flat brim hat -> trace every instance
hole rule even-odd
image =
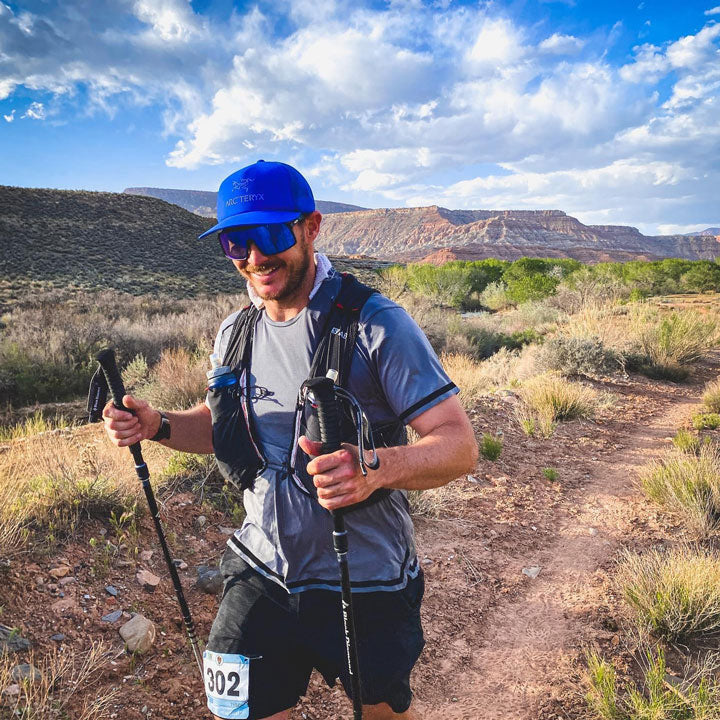
[[[217,197],[217,224],[199,236],[200,239],[226,228],[240,226],[290,222],[303,213],[309,213],[315,210],[315,201],[309,185],[303,176],[293,167],[284,163],[260,161],[234,172],[221,183]]]

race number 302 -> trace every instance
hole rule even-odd
[[[242,655],[217,653],[206,651],[204,655],[204,680],[209,709],[217,716],[223,718],[247,718],[249,714],[248,698],[249,692],[249,667],[250,659]]]

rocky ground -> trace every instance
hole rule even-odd
[[[471,412],[477,433],[503,431],[504,450],[497,462],[481,461],[474,475],[458,479],[442,494],[439,518],[419,517],[416,522],[419,551],[427,581],[423,614],[427,645],[412,677],[421,717],[468,720],[579,718],[583,715],[582,652],[591,641],[611,650],[621,642],[616,620],[619,611],[609,580],[615,556],[621,547],[643,547],[663,535],[665,520],[635,487],[636,468],[668,447],[673,434],[691,415],[705,382],[719,374],[720,358],[713,357],[695,369],[689,384],[658,383],[641,377],[613,378],[594,385],[615,395],[615,403],[594,420],[561,424],[551,439],[529,438],[519,430],[513,414],[514,395],[506,392],[483,399]],[[126,548],[111,556],[99,551],[98,539],[113,537],[114,528],[89,522],[68,542],[13,562],[2,570],[0,589],[1,620],[13,631],[5,634],[20,665],[52,651],[86,650],[92,640],[106,644],[101,669],[94,683],[78,690],[71,706],[70,718],[84,700],[116,692],[106,716],[126,720],[207,718],[201,682],[184,634],[182,621],[149,517],[143,517],[137,534],[125,538]],[[203,505],[190,493],[178,492],[163,499],[162,516],[200,636],[206,638],[217,606],[217,581],[212,574],[230,531],[228,517]],[[292,720],[351,718],[351,707],[338,688],[329,689],[314,675],[308,695],[292,713]],[[147,652],[127,653],[126,642],[148,646]],[[557,469],[557,480],[550,481],[543,474],[544,467]],[[139,635],[131,637],[126,623],[132,619]]]

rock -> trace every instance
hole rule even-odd
[[[101,619],[103,622],[112,623],[116,622],[123,616],[123,611],[119,609],[102,617]]]
[[[23,652],[29,650],[30,646],[30,641],[20,636],[17,630],[0,624],[0,654]]]
[[[154,623],[141,615],[136,614],[133,618],[124,624],[119,631],[122,638],[125,642],[127,650],[132,653],[137,652],[143,653],[148,651],[152,646],[155,640],[156,632]]]
[[[177,569],[181,570],[185,570],[188,568],[188,564],[184,561],[180,559],[175,559],[174,558],[173,563]]]
[[[43,680],[43,674],[36,668],[29,664],[21,664],[14,667],[11,672],[11,677],[15,682],[20,683],[25,680],[30,680],[33,682],[39,682]]]
[[[59,585],[63,587],[76,582],[76,578],[73,576],[68,576],[59,580]]]
[[[197,568],[198,579],[197,586],[204,592],[211,594],[217,594],[222,591],[224,583],[224,579],[222,574],[219,569],[202,565]]]
[[[153,555],[154,551],[150,550],[145,550],[140,553],[140,557],[141,561],[146,562],[146,563],[150,561]]]
[[[105,587],[106,592],[113,597],[115,597],[118,595],[118,591],[116,587],[112,585],[109,585]]]
[[[50,570],[49,573],[52,577],[58,580],[68,575],[71,571],[71,567],[67,566],[68,565],[63,565]]]
[[[37,575],[34,579],[35,585],[40,588],[45,584],[45,580],[44,579],[41,575]]]
[[[598,530],[595,528],[591,527],[588,532],[590,536],[597,536],[598,534]]]
[[[235,531],[234,528],[232,528],[224,526],[219,526],[218,528],[219,532],[223,534],[228,536],[233,535]]]
[[[140,570],[136,575],[137,582],[148,592],[154,592],[154,591],[160,582],[160,578],[147,570]]]
[[[5,694],[12,697],[20,695],[20,687],[17,683],[9,686],[3,690],[3,694]]]
[[[61,633],[53,634],[50,638],[51,640],[57,642],[61,642],[65,640],[65,635]]]
[[[77,603],[74,598],[70,597],[62,598],[51,605],[51,609],[55,612],[59,614],[63,614],[67,611],[75,611],[80,609]]]
[[[530,566],[522,569],[522,573],[532,579],[536,579],[541,571],[541,566]]]
[[[204,528],[207,523],[207,517],[203,515],[199,515],[195,520],[195,522],[199,528]]]

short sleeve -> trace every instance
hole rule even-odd
[[[403,308],[380,295],[374,295],[367,302],[361,314],[359,332],[388,404],[398,418],[407,424],[427,410],[451,396],[459,392],[444,370],[437,356],[422,330]]]

